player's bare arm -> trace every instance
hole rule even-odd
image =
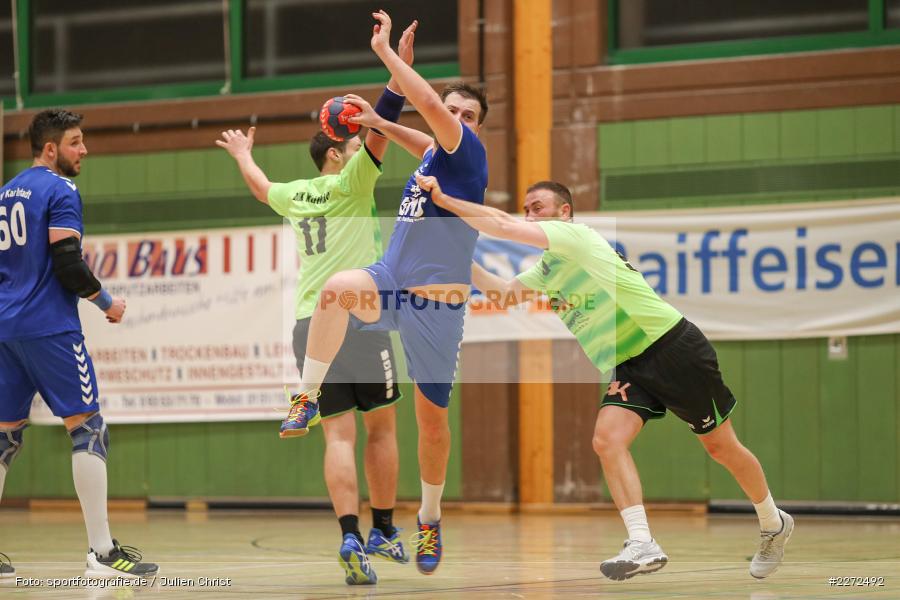
[[[416,179],[419,186],[425,190],[431,192],[432,201],[438,206],[456,214],[470,226],[479,231],[498,238],[519,242],[546,250],[549,246],[549,240],[540,226],[535,223],[524,222],[501,210],[454,198],[443,193],[436,178],[432,176],[417,175]]]
[[[56,228],[48,228],[49,243],[53,251],[54,273],[66,289],[95,304],[105,313],[108,322],[116,324],[122,321],[126,307],[126,302],[124,298],[111,296],[102,289],[101,285],[82,258],[80,246],[81,237],[79,233],[70,229]]]
[[[391,20],[388,14],[382,10],[372,15],[379,22],[374,26],[371,41],[371,47],[389,70],[393,79],[402,89],[407,98],[427,122],[441,147],[451,153],[455,151],[460,142],[462,134],[461,124],[444,105],[440,97],[428,83],[411,67],[405,63],[390,47]]]
[[[416,158],[421,159],[433,143],[433,139],[423,132],[391,122],[377,114],[372,106],[362,98],[354,94],[345,94],[345,101],[359,108],[362,112],[352,117],[348,121],[370,128],[376,128],[383,133],[386,138],[373,132],[367,133],[366,146],[380,161],[381,157],[377,154],[373,145],[379,141],[383,141],[383,154],[387,144],[387,139],[399,145]]]
[[[533,292],[525,286],[516,278],[506,280],[488,271],[476,262],[472,262],[472,284],[483,292],[493,302],[504,308],[521,303],[525,300],[527,295]]]
[[[370,128],[364,140],[364,144],[369,151],[377,160],[382,161],[387,149],[389,140],[404,145],[399,141],[387,135],[382,127],[376,126],[380,131],[372,131],[371,126],[351,118],[349,122],[360,124]],[[414,59],[414,49],[415,31],[418,25],[418,21],[414,21],[404,30],[398,45],[398,55],[405,64],[412,66]],[[395,94],[402,95],[400,87],[392,76],[386,87]],[[350,97],[362,100],[359,96],[352,94],[346,94],[344,99],[348,101]],[[358,107],[363,108],[358,102],[350,102]],[[372,113],[376,112],[369,106]]]
[[[256,127],[250,127],[246,136],[241,129],[222,131],[222,139],[216,140],[216,144],[226,150],[236,161],[244,181],[256,199],[263,203],[268,205],[268,193],[272,184],[262,170],[255,162],[252,156]]]

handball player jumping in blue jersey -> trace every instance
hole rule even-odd
[[[107,482],[106,461],[109,441],[107,427],[99,411],[97,381],[82,331],[77,306],[79,297],[88,299],[104,311],[110,324],[122,321],[126,302],[104,290],[82,258],[82,199],[72,179],[80,173],[82,159],[87,155],[80,126],[82,116],[58,108],[37,113],[29,129],[34,164],[0,188],[0,496],[8,470],[22,446],[33,396],[38,392],[56,416],[61,417],[72,440],[72,469],[75,488],[82,508],[89,541],[86,578],[136,578],[156,576],[158,565],[141,561],[140,554],[133,548],[120,546],[110,535],[107,513]],[[15,576],[15,571],[8,562],[0,561],[0,578]]]
[[[417,109],[434,133],[435,139],[423,133],[412,138],[367,108],[351,120],[377,129],[422,160],[406,184],[393,234],[383,260],[367,267],[334,274],[324,286],[310,326],[300,392],[292,400],[291,410],[281,429],[303,428],[319,414],[314,398],[343,341],[348,322],[362,329],[399,330],[411,379],[415,382],[415,405],[419,432],[418,453],[422,487],[422,503],[418,514],[419,530],[415,537],[417,569],[426,574],[434,572],[441,560],[440,503],[451,448],[447,409],[463,333],[464,312],[471,285],[471,265],[477,233],[456,216],[434,205],[428,192],[416,185],[415,174],[437,176],[445,192],[482,204],[487,183],[486,152],[478,136],[488,108],[482,91],[461,83],[449,85],[440,95],[390,48],[391,20],[383,10],[372,15],[377,21],[370,44],[410,102]]]

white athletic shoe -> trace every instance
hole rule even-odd
[[[647,574],[660,570],[666,565],[668,558],[659,545],[653,539],[649,542],[642,542],[630,539],[625,541],[623,549],[618,555],[601,563],[601,572],[608,578],[619,581],[628,579],[638,574]]]
[[[759,549],[753,557],[750,567],[750,573],[754,578],[761,579],[770,575],[776,571],[782,562],[784,554],[784,548],[794,530],[794,520],[789,514],[779,509],[779,513],[782,520],[782,529],[777,532],[761,532],[761,540]]]
[[[122,546],[114,539],[113,541],[114,547],[108,556],[100,557],[92,549],[87,555],[87,563],[84,577],[91,578],[113,578],[120,577],[132,579],[151,578],[157,575],[159,571],[158,565],[147,562],[142,562],[142,556],[134,547]]]

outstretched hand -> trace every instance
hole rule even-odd
[[[403,61],[403,62],[412,67],[414,60],[414,48],[415,32],[419,23],[415,19],[404,31],[400,39],[398,47],[398,54]]]
[[[382,9],[377,12],[371,14],[378,21],[373,28],[373,34],[371,40],[371,46],[374,52],[377,54],[390,49],[390,36],[392,24],[390,16]]]
[[[236,159],[241,155],[245,153],[249,154],[253,147],[256,128],[250,127],[246,136],[240,129],[236,130],[229,130],[221,132],[222,138],[214,143],[226,150],[232,157]]]

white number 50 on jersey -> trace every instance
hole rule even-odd
[[[4,251],[9,249],[14,241],[18,246],[25,246],[27,239],[27,232],[25,218],[25,210],[24,205],[20,202],[13,204],[8,215],[6,206],[0,206],[0,251]]]

